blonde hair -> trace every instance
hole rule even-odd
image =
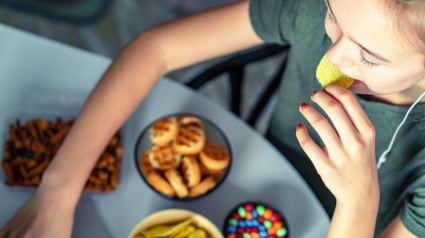
[[[425,0],[386,0],[388,4],[389,8],[395,15],[393,24],[396,26],[396,30],[419,52],[425,55]]]

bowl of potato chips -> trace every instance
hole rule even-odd
[[[165,210],[159,211],[150,215],[145,218],[135,226],[128,236],[128,238],[225,238],[220,231],[210,220],[203,216],[192,211],[181,209],[167,209]]]

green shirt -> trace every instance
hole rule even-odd
[[[333,198],[326,189],[300,146],[295,136],[295,129],[299,123],[304,123],[312,137],[319,145],[323,145],[317,134],[298,110],[301,103],[310,101],[311,93],[322,89],[315,76],[316,68],[320,60],[332,43],[325,33],[324,22],[327,8],[323,0],[250,0],[250,16],[253,28],[259,36],[266,42],[291,45],[286,68],[279,90],[278,101],[274,109],[267,136],[303,176],[311,186],[329,213],[332,209],[329,204],[334,204]],[[379,181],[381,194],[375,236],[379,235],[397,215],[400,215],[402,222],[409,231],[420,237],[425,237],[425,111],[423,106],[416,106],[409,116],[407,121],[400,131],[389,155],[379,171]],[[394,132],[407,111],[408,107],[390,105],[368,100],[364,97],[356,96],[360,104],[374,125],[376,132],[376,155],[377,159],[388,146]],[[317,107],[318,112],[324,112]]]

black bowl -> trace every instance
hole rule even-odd
[[[225,180],[230,170],[232,162],[232,153],[231,146],[228,139],[221,129],[211,121],[200,116],[189,113],[183,113],[179,114],[169,114],[155,120],[146,127],[141,133],[138,138],[136,142],[135,149],[135,164],[138,171],[141,177],[146,184],[156,193],[162,197],[170,200],[179,201],[191,201],[199,198],[204,197],[216,190]],[[215,179],[216,181],[216,186],[205,193],[194,197],[185,197],[181,198],[177,196],[171,196],[167,194],[157,191],[152,185],[148,183],[146,176],[141,170],[140,159],[143,154],[149,149],[153,146],[153,144],[150,139],[150,128],[157,120],[172,116],[178,117],[183,116],[192,116],[196,117],[201,120],[205,128],[205,132],[207,140],[212,142],[218,144],[229,151],[230,159],[229,165],[223,169],[223,173],[220,177]]]
[[[249,233],[251,238],[253,233],[257,233],[260,238],[265,238],[269,237],[269,233],[277,238],[289,238],[289,233],[288,224],[285,218],[280,211],[269,205],[268,203],[256,201],[254,202],[249,201],[238,204],[227,215],[222,228],[222,232],[226,238],[232,237],[239,238],[248,237],[248,235],[244,235],[244,233]],[[272,226],[272,230],[268,228]]]

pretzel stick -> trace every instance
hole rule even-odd
[[[32,176],[41,174],[45,169],[48,165],[49,164],[49,160],[45,160],[37,166],[28,173],[29,177],[33,177]]]
[[[5,173],[6,177],[6,184],[11,185],[15,185],[16,182],[14,178],[13,173],[11,166],[3,161],[2,163],[2,167]]]
[[[65,125],[65,126],[61,128],[61,130],[50,138],[50,142],[52,143],[56,143],[62,140],[68,132],[69,131],[71,127],[69,125]]]

